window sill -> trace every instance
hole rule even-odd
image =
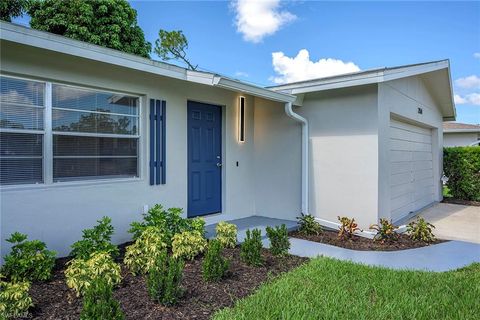
[[[120,183],[137,183],[145,181],[143,178],[118,178],[116,179],[94,180],[76,181],[60,182],[49,184],[38,184],[18,185],[0,186],[0,192],[18,191],[31,190],[41,190],[61,188],[65,188],[87,186],[91,186],[114,185]]]

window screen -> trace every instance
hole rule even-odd
[[[44,83],[2,76],[0,78],[0,185],[43,183],[43,153],[45,98],[45,83]]]
[[[53,141],[53,182],[90,179],[98,179],[122,177],[138,177],[139,109],[139,98],[113,93],[88,90],[53,84],[52,89],[52,119]]]

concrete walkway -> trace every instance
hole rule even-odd
[[[290,238],[291,244],[291,248],[289,252],[294,255],[311,258],[319,256],[323,256],[360,263],[373,266],[380,266],[395,269],[401,269],[420,270],[440,272],[457,269],[468,265],[475,262],[480,262],[480,244],[458,241],[451,241],[426,247],[396,251],[357,251],[295,238]],[[265,248],[269,246],[269,241],[265,238],[264,243]]]
[[[480,244],[480,207],[459,205],[455,204],[439,203],[423,211],[420,215],[435,226],[434,233],[437,237],[441,239],[458,240],[472,242]]]

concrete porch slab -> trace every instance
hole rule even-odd
[[[266,227],[268,226],[272,227],[279,226],[285,224],[289,231],[296,229],[297,225],[297,221],[279,219],[260,216],[252,216],[244,218],[231,220],[227,220],[228,223],[236,224],[238,230],[237,239],[239,243],[243,242],[246,236],[246,230],[251,229],[257,228],[261,230],[262,234],[262,238],[266,238]],[[217,223],[206,225],[207,237],[212,239],[215,235],[215,227]]]

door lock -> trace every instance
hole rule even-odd
[[[222,163],[217,163],[216,165],[217,167],[221,167],[222,165]]]

